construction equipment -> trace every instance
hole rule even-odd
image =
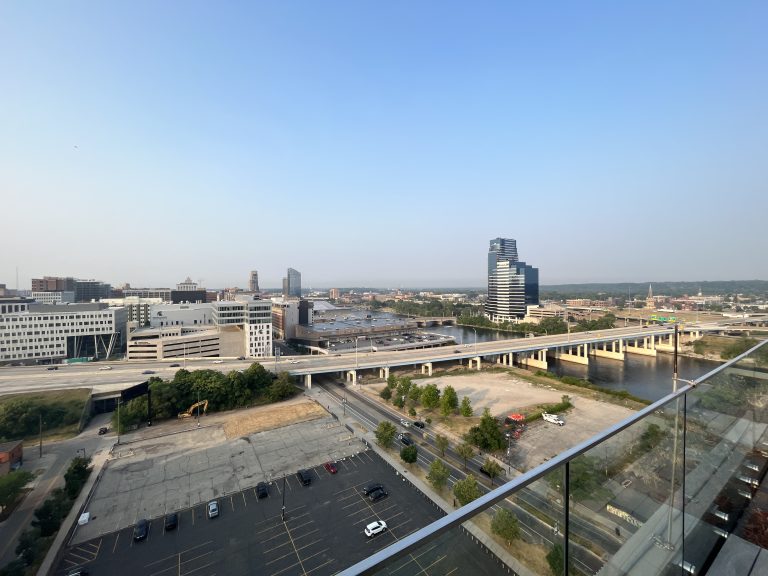
[[[187,411],[178,414],[178,418],[181,419],[192,417],[194,414],[195,409],[202,407],[202,412],[204,416],[208,406],[208,400],[203,400],[193,404]]]

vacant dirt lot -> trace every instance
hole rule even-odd
[[[512,441],[511,464],[520,470],[527,470],[540,464],[557,454],[586,440],[613,424],[635,413],[631,409],[589,398],[570,392],[569,396],[574,407],[561,415],[567,424],[561,427],[539,420],[529,425],[519,440]],[[479,372],[474,374],[428,378],[413,380],[421,386],[433,381],[441,391],[448,385],[453,386],[459,397],[469,396],[476,416],[480,416],[485,408],[489,408],[492,415],[500,416],[514,412],[522,412],[541,404],[559,403],[564,393],[548,386],[534,384],[506,373],[495,373]],[[448,435],[456,443],[460,437],[477,420],[455,417],[452,422],[441,423],[439,414],[433,413],[433,431]]]
[[[238,413],[236,417],[229,418],[223,424],[225,435],[230,439],[244,436],[252,433],[259,432],[327,416],[327,412],[315,402],[298,399],[289,403],[259,407],[244,413]]]

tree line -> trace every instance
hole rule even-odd
[[[258,363],[254,363],[244,371],[234,370],[226,374],[213,370],[205,369],[190,371],[183,369],[178,370],[172,379],[166,380],[156,377],[149,379],[149,386],[152,398],[152,420],[172,419],[198,401],[208,400],[208,412],[227,410],[261,404],[276,402],[292,397],[299,391],[292,377],[286,371],[275,376]],[[147,418],[147,398],[143,396],[132,400],[121,406],[119,419],[121,432],[138,424]],[[116,411],[113,415],[113,424],[116,428],[118,416]]]

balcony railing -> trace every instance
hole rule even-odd
[[[768,340],[693,382],[684,382],[676,391],[590,439],[531,470],[341,572],[345,574],[413,574],[438,558],[450,558],[469,531],[495,542],[504,552],[498,573],[541,574],[659,575],[674,574],[766,574],[768,569],[768,489],[764,484],[768,463]],[[518,529],[518,536],[499,537],[490,526],[511,516]],[[476,554],[488,553],[475,546]]]

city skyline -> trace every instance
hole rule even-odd
[[[193,3],[70,4],[46,7],[8,1],[0,9],[0,44],[6,89],[0,92],[0,181],[4,212],[0,283],[25,288],[33,277],[59,275],[144,286],[172,286],[188,275],[210,287],[243,286],[249,270],[258,269],[261,286],[279,288],[287,264],[302,272],[305,288],[343,286],[484,286],[487,238],[512,236],[540,271],[540,284],[767,279],[768,261],[754,256],[768,251],[761,218],[768,209],[768,167],[763,159],[768,143],[768,39],[762,27],[768,13],[765,3],[745,3],[739,8],[680,4],[519,6],[490,2],[477,6],[447,6],[442,3],[364,5],[341,2],[212,6]],[[133,241],[152,233],[152,249]]]

